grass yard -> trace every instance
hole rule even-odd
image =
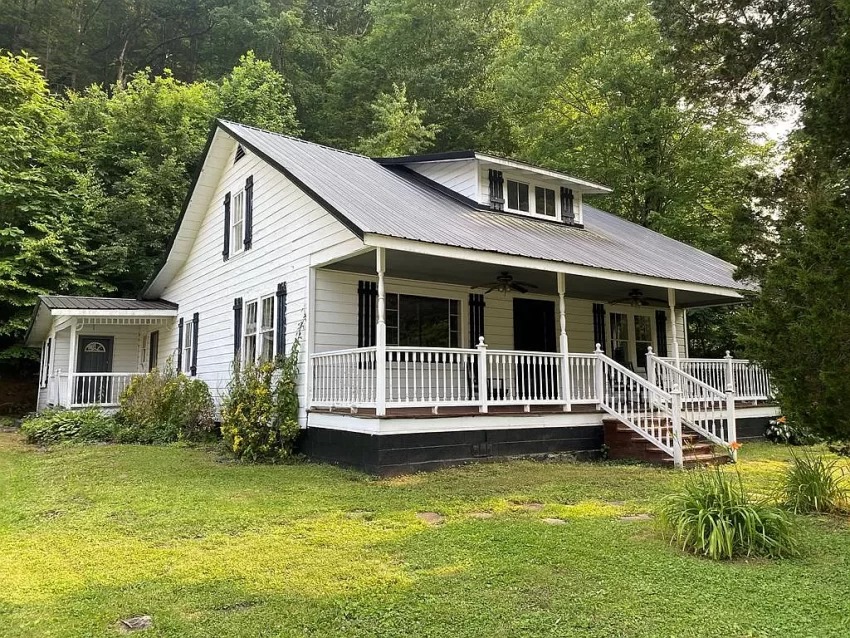
[[[681,481],[682,473],[629,465],[513,462],[485,464],[383,481],[323,465],[245,466],[218,462],[213,451],[181,447],[65,446],[46,452],[24,445],[16,434],[0,434],[0,636],[115,636],[117,619],[151,614],[154,626],[139,636],[316,636],[339,637],[398,636],[504,637],[539,636],[850,636],[850,525],[834,518],[799,518],[806,554],[793,560],[715,563],[682,554],[659,537],[652,520],[620,520],[624,516],[652,512],[661,498]],[[765,444],[749,444],[742,449],[740,468],[750,489],[766,492],[783,468],[786,450]],[[437,512],[446,518],[440,525],[419,520],[421,512]],[[545,518],[562,518],[564,525],[546,524]]]

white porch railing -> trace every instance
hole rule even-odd
[[[144,373],[136,372],[121,372],[117,373],[73,373],[69,375],[71,387],[69,407],[87,407],[91,406],[106,407],[117,407],[120,396],[129,385],[133,378]]]
[[[773,394],[769,374],[758,365],[745,359],[734,359],[728,351],[723,359],[691,358],[682,358],[678,362],[672,357],[660,358],[667,363],[677,365],[684,372],[719,391],[724,392],[728,389],[732,389],[737,399],[748,401],[769,400],[773,398]]]
[[[737,440],[736,431],[734,393],[731,389],[723,392],[696,378],[670,363],[655,356],[650,349],[646,357],[649,382],[670,393],[675,388],[681,392],[681,416],[683,424],[717,445],[730,448],[733,459],[737,460],[737,451],[730,445]]]

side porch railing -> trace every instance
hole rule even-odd
[[[138,372],[87,373],[69,373],[58,370],[48,381],[47,395],[49,404],[70,408],[95,407],[117,407],[121,395],[135,377],[144,373]]]
[[[734,390],[737,400],[748,401],[763,401],[772,399],[774,395],[768,373],[758,365],[748,360],[734,358],[728,351],[723,359],[691,358],[682,358],[677,361],[673,357],[658,358],[666,363],[676,366],[682,371],[719,391],[724,392],[728,389]]]

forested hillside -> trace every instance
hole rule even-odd
[[[178,213],[213,119],[223,117],[374,155],[472,148],[513,156],[606,183],[615,193],[593,203],[733,261],[743,254],[763,255],[765,203],[775,190],[773,148],[748,133],[761,110],[754,99],[717,99],[735,93],[731,71],[717,80],[724,68],[706,47],[716,6],[708,1],[693,16],[673,1],[655,4],[642,0],[287,0],[104,2],[97,0],[7,0],[0,4],[0,321],[0,357],[16,366],[31,356],[19,343],[38,293],[133,295],[150,275]],[[735,340],[729,323],[693,319],[694,331],[709,352]],[[726,30],[726,47],[751,36]],[[744,53],[739,73],[756,84]]]

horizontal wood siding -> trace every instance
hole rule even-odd
[[[198,340],[197,377],[208,383],[215,397],[220,399],[229,381],[233,354],[233,299],[240,297],[247,303],[262,296],[274,295],[280,282],[287,283],[287,352],[291,347],[298,327],[306,315],[310,257],[313,253],[352,239],[354,235],[340,223],[276,170],[249,151],[236,165],[229,161],[191,247],[187,261],[163,292],[162,298],[179,304],[181,316],[189,320],[196,311],[200,317]],[[241,189],[249,175],[254,175],[253,241],[251,249],[232,255],[226,262],[221,259],[223,235],[223,201],[225,193]],[[177,346],[177,329],[160,330],[160,362],[173,355]],[[304,375],[305,367],[302,359],[300,390],[302,424],[306,421]],[[356,317],[351,322],[352,330],[356,331]]]
[[[473,200],[478,200],[478,193],[477,160],[458,160],[454,161],[411,164],[410,168],[436,182]]]

